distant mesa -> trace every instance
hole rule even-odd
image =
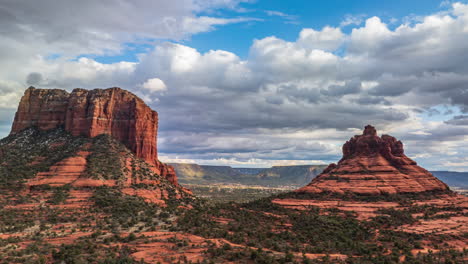
[[[229,166],[217,166],[177,163],[171,163],[176,172],[180,183],[185,184],[230,184],[255,185],[273,187],[278,187],[297,188],[309,183],[315,177],[325,169],[326,165],[306,165],[284,166],[274,166],[270,168],[233,168]]]
[[[363,134],[354,136],[342,146],[343,155],[342,159],[336,164],[332,163],[319,175],[311,181],[308,185],[297,190],[297,192],[314,193],[330,192],[343,194],[350,193],[374,195],[383,194],[410,193],[417,193],[431,191],[447,191],[449,187],[430,173],[404,154],[403,143],[392,136],[386,135],[378,136],[375,128],[368,124],[364,129]]]
[[[177,177],[173,168],[158,161],[157,144],[158,114],[145,104],[140,98],[129,92],[118,87],[91,90],[81,89],[75,89],[70,93],[64,90],[56,89],[38,89],[31,87],[26,90],[20,102],[14,121],[10,135],[16,134],[28,128],[33,127],[43,131],[51,130],[62,127],[74,136],[82,136],[92,138],[102,134],[108,134],[123,144],[138,157],[153,165],[152,169],[158,174],[166,178],[174,184],[178,184]]]

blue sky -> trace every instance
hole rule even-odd
[[[288,1],[276,0],[260,0],[249,3],[242,3],[235,10],[230,9],[218,10],[214,12],[201,12],[200,15],[224,17],[232,17],[247,16],[260,20],[247,23],[239,23],[222,26],[212,31],[201,33],[179,41],[175,41],[195,48],[201,52],[219,49],[233,52],[243,58],[247,56],[253,39],[259,39],[273,35],[284,40],[294,41],[297,37],[302,28],[312,28],[319,29],[325,26],[338,26],[348,17],[359,18],[363,23],[367,17],[376,16],[381,18],[392,27],[400,24],[402,20],[415,16],[422,16],[443,10],[448,5],[438,0],[413,0],[409,1],[401,0],[384,1],[366,0],[338,0],[318,1],[292,0]],[[126,43],[130,47],[122,53],[114,56],[90,56],[103,63],[111,63],[121,61],[137,61],[137,54],[151,49],[152,45]],[[347,32],[351,31],[353,27],[345,26],[342,31]],[[400,23],[392,22],[396,18]],[[280,13],[274,15],[271,11]]]
[[[405,143],[407,154],[428,169],[468,171],[468,163],[468,6],[467,1],[402,0],[382,1],[327,1],[171,0],[134,0],[70,1],[41,0],[41,6],[26,0],[0,2],[0,20],[2,31],[0,39],[0,137],[7,135],[18,103],[26,87],[58,88],[70,90],[77,87],[90,89],[118,86],[134,92],[160,114],[158,149],[162,161],[252,167],[298,164],[326,164],[340,159],[342,144],[368,124],[374,125],[379,132],[394,135]]]
[[[351,0],[306,1],[292,0],[288,1],[274,0],[260,1],[250,4],[240,5],[253,12],[245,12],[250,16],[263,19],[265,21],[254,23],[229,25],[212,32],[203,33],[193,37],[185,43],[202,51],[213,49],[219,49],[231,51],[244,57],[246,56],[253,39],[258,39],[273,35],[289,41],[295,40],[302,28],[312,28],[319,29],[325,26],[338,26],[348,16],[363,16],[363,19],[372,16],[378,16],[389,21],[393,18],[402,19],[412,14],[425,15],[440,10],[441,1],[433,0],[416,0],[406,1],[402,0],[388,1],[362,0],[363,1]],[[264,11],[278,11],[293,18],[292,20],[278,16],[268,16]],[[225,14],[229,16],[239,15],[234,10]],[[345,27],[344,32],[349,31],[352,27]]]

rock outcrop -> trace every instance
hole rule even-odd
[[[318,176],[308,185],[297,190],[299,192],[319,193],[324,192],[331,192],[343,194],[347,192],[361,194],[381,194],[414,193],[430,191],[445,191],[449,189],[445,184],[405,155],[402,142],[391,136],[387,135],[378,136],[375,128],[370,125],[366,126],[362,135],[357,135],[352,138],[343,145],[343,158],[336,164],[332,163]]]
[[[101,134],[108,134],[122,143],[140,158],[153,165],[155,172],[165,177],[177,186],[177,177],[173,168],[158,161],[157,146],[158,113],[149,107],[139,98],[133,94],[120,88],[96,89],[92,90],[74,89],[70,94],[66,91],[57,89],[37,89],[31,86],[26,91],[20,102],[10,134],[15,134],[29,127],[35,127],[41,130],[49,130],[62,127],[74,136],[83,136],[92,138]]]

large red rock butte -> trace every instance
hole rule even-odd
[[[367,124],[362,135],[357,135],[353,137],[342,146],[343,158],[336,164],[332,163],[319,175],[311,181],[308,185],[297,190],[297,192],[316,193],[329,192],[342,194],[347,193],[365,194],[369,195],[407,193],[416,193],[430,191],[445,191],[449,189],[445,184],[405,155],[402,142],[391,136],[387,135],[378,136],[375,128]]]
[[[56,89],[37,89],[33,87],[29,87],[22,98],[15,116],[10,135],[34,126],[40,130],[49,130],[62,127],[74,136],[94,137],[103,134],[108,134],[125,145],[140,158],[153,165],[157,173],[177,185],[177,177],[172,167],[158,161],[157,146],[158,113],[154,111],[135,95],[118,87],[91,90],[81,89],[75,89],[70,93],[64,90]]]

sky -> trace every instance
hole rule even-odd
[[[355,0],[303,1],[295,0],[152,0],[54,1],[0,0],[0,138],[8,135],[19,100],[27,87],[67,89],[121,87],[138,95],[159,114],[158,152],[163,162],[185,162],[209,165],[228,165],[238,167],[267,167],[275,165],[326,164],[340,160],[342,144],[369,124],[375,125],[379,134],[389,134],[403,141],[406,154],[429,170],[468,171],[468,1],[398,0],[387,1]]]

